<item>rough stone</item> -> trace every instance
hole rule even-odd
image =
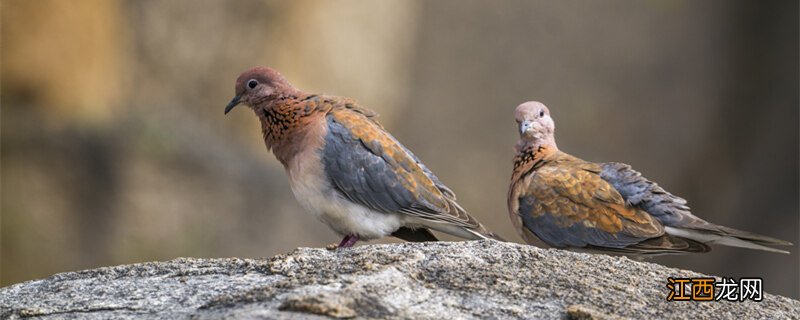
[[[334,251],[318,248],[299,248],[287,254],[263,259],[202,259],[182,258],[165,262],[152,262],[57,274],[47,278],[0,288],[0,318],[80,319],[146,319],[159,318],[182,319],[248,318],[279,319],[371,318],[458,319],[481,318],[510,319],[641,319],[664,318],[725,319],[787,319],[800,317],[800,301],[766,293],[762,302],[666,302],[668,277],[702,277],[698,273],[617,257],[569,252],[494,241],[472,241],[370,245]]]

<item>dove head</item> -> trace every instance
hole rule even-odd
[[[298,92],[280,73],[273,69],[266,67],[254,67],[244,72],[237,78],[235,88],[235,96],[225,108],[225,115],[237,105],[243,104],[253,108],[264,103],[268,103],[275,98],[285,94],[292,94]]]
[[[555,125],[548,108],[542,103],[535,101],[531,101],[520,104],[515,111],[515,116],[520,135],[520,142],[527,144],[556,146],[554,136]]]

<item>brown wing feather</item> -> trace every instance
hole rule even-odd
[[[588,223],[606,232],[615,233],[623,231],[632,235],[643,237],[652,237],[662,235],[663,227],[654,219],[645,212],[626,206],[622,197],[613,187],[594,173],[584,169],[589,163],[568,158],[569,156],[563,153],[559,153],[551,160],[553,165],[544,166],[536,171],[530,186],[531,194],[553,205],[542,205],[539,210],[551,210],[566,217],[573,223]]]
[[[509,205],[512,219],[516,217],[515,224],[520,224],[549,245],[559,247],[579,247],[629,253],[656,252],[664,253],[675,252],[697,252],[705,250],[705,246],[689,241],[665,235],[663,227],[657,220],[642,210],[628,206],[617,190],[598,175],[596,165],[579,159],[558,151],[532,157],[528,162],[535,162],[535,165],[526,164],[518,165],[517,168],[530,168],[529,172],[522,174],[515,172],[509,194]]]

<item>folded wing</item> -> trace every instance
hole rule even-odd
[[[544,241],[554,246],[565,247],[583,247],[589,245],[608,247],[625,247],[650,238],[661,236],[664,232],[660,225],[646,215],[625,207],[621,196],[607,183],[595,175],[578,167],[563,165],[553,165],[540,167],[532,176],[524,194],[519,197],[519,210],[525,225]]]
[[[355,112],[351,109],[344,108],[332,111],[327,115],[328,131],[323,156],[325,171],[338,191],[352,201],[363,205],[379,212],[400,212],[430,221],[450,224],[471,229],[482,228],[478,222],[456,203],[453,194],[409,151],[379,125],[361,112]]]
[[[602,163],[601,167],[600,176],[614,187],[630,205],[641,209],[647,212],[667,227],[668,232],[706,243],[712,243],[785,253],[786,251],[765,247],[767,245],[792,245],[789,242],[749,232],[726,227],[710,223],[692,214],[686,200],[671,194],[653,182],[647,179],[628,165],[621,163]]]

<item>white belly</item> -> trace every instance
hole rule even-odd
[[[357,235],[362,239],[367,240],[381,238],[389,235],[405,224],[405,214],[376,212],[362,205],[354,203],[340,195],[337,190],[333,189],[326,177],[319,160],[315,162],[309,157],[305,157],[309,161],[297,161],[293,163],[292,170],[287,171],[292,191],[299,202],[307,211],[341,235]]]

